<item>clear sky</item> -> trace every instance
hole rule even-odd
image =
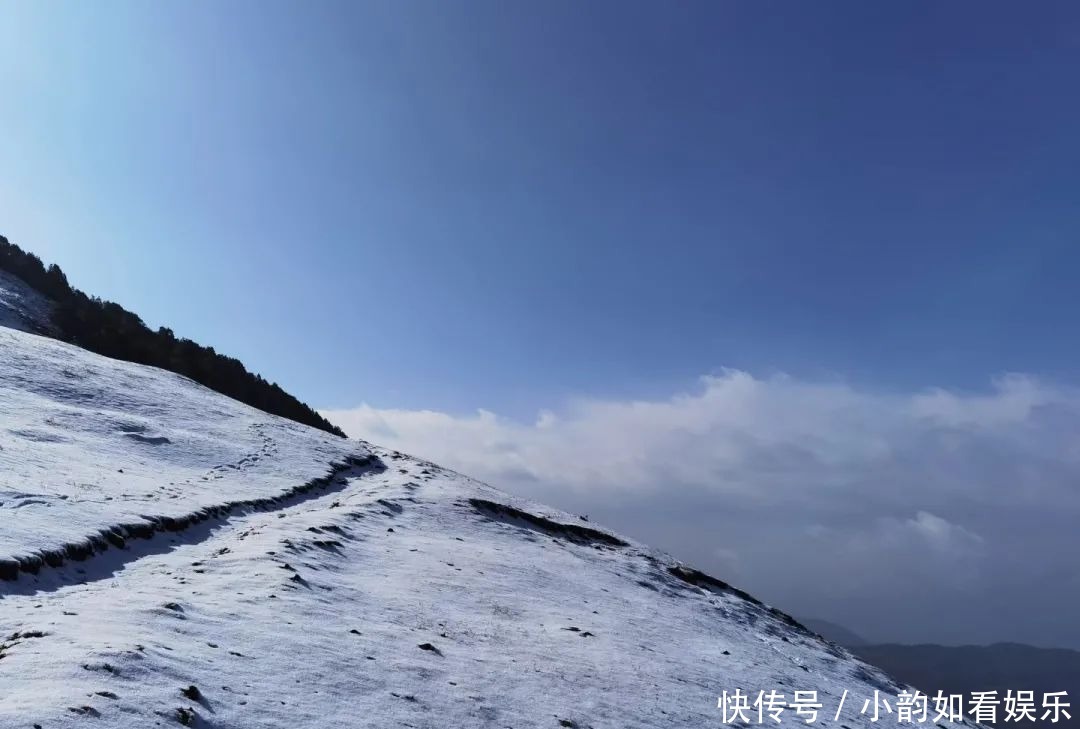
[[[999,372],[1031,369],[1071,377],[1080,341],[1069,334],[1078,302],[1077,197],[1080,178],[1079,11],[1070,3],[1039,3],[1037,14],[1013,3],[535,3],[494,1],[463,3],[115,3],[91,6],[4,2],[0,36],[2,99],[0,231],[70,271],[74,283],[236,355],[321,407],[354,403],[531,412],[555,396],[585,392],[628,394],[728,366],[851,377],[887,385],[978,385]]]
[[[405,436],[403,419],[428,409],[447,425],[402,444],[430,452],[468,432],[475,438],[455,452],[526,448],[512,436],[550,426],[550,411],[574,423],[567,444],[597,416],[567,414],[568,403],[686,403],[746,376],[768,391],[782,372],[798,387],[840,387],[871,426],[804,399],[816,423],[857,440],[869,431],[885,443],[938,437],[883,416],[897,403],[917,410],[932,387],[960,400],[931,411],[955,426],[989,402],[1057,403],[1048,443],[1072,434],[1080,299],[1080,93],[1080,8],[1072,2],[580,2],[574,1],[230,2],[0,3],[0,233],[65,269],[74,284],[232,355],[317,407],[354,413],[356,434]],[[988,544],[990,525],[966,523],[973,497],[955,503],[877,505],[857,518],[933,536],[947,530],[923,512]],[[975,490],[994,469],[987,454],[1012,453],[1009,469],[1052,468],[1057,478],[1074,466],[1030,445],[1030,421],[1007,443],[980,441],[966,457],[965,483]],[[702,523],[694,543],[679,541],[680,526],[653,536],[721,567],[741,558],[738,545],[715,543]],[[706,428],[695,453],[722,450],[733,441],[777,444],[757,429],[734,436],[711,421],[673,418],[672,430]],[[700,485],[733,477],[711,461],[687,480],[685,513],[702,509]],[[513,465],[471,464],[493,480],[542,481],[523,458]],[[658,522],[624,516],[609,495],[593,495],[592,508],[648,532]],[[929,483],[925,473],[893,470],[891,489]],[[513,432],[485,432],[477,408],[498,414]],[[846,440],[814,458],[835,465],[853,452]],[[795,429],[775,442],[799,448],[815,433]],[[878,484],[873,472],[834,474],[837,481]],[[772,418],[800,420],[784,403],[764,406]],[[777,460],[743,454],[759,476]],[[790,600],[780,583],[750,585]],[[643,495],[639,514],[659,512]]]

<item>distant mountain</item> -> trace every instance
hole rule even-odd
[[[1072,703],[1077,707],[1076,698],[1080,696],[1080,652],[1064,649],[1049,649],[1011,643],[998,643],[986,646],[903,645],[895,644],[869,645],[849,645],[852,651],[869,662],[883,669],[901,682],[910,684],[931,695],[942,689],[946,694],[961,693],[969,696],[974,691],[998,691],[1001,698],[1007,690],[1035,690],[1037,705],[1041,706],[1043,693],[1066,690]],[[1021,726],[1080,726],[1080,708],[1071,711],[1073,719],[1055,724],[1024,721]],[[998,725],[1004,725],[999,716]]]
[[[801,622],[807,627],[830,641],[849,648],[866,645],[867,641],[852,631],[840,625],[819,619],[810,619],[802,618]]]
[[[823,637],[847,648],[866,661],[883,669],[900,682],[914,686],[927,695],[935,695],[939,690],[947,694],[963,694],[968,699],[974,691],[997,691],[1001,699],[1007,691],[1031,690],[1035,692],[1037,706],[1041,707],[1043,693],[1067,690],[1070,704],[1074,697],[1080,697],[1080,652],[1066,649],[1048,649],[1013,643],[999,643],[986,646],[961,646],[885,644],[872,644],[854,632],[840,625],[819,619],[802,619],[803,624]],[[1023,726],[1040,727],[1080,726],[1080,709],[1071,712],[1072,719],[1056,723],[1024,720]],[[1001,714],[998,725],[1004,724]]]
[[[169,328],[151,329],[135,314],[112,302],[103,301],[71,287],[64,272],[55,264],[46,267],[38,257],[21,249],[0,235],[0,325],[53,337],[112,358],[162,368],[185,376],[215,391],[267,412],[344,437],[344,433],[312,408],[259,375],[249,372],[241,362],[185,338],[177,338]]]

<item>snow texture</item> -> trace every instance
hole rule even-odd
[[[53,303],[29,286],[17,277],[0,269],[0,326],[38,333],[51,333],[53,328],[49,320]]]
[[[565,727],[616,729],[723,726],[717,700],[722,691],[816,690],[824,706],[818,724],[854,727],[874,725],[859,710],[876,689],[892,699],[902,688],[878,671],[743,593],[659,553],[575,516],[516,498],[411,456],[332,436],[249,408],[169,372],[108,359],[40,336],[0,328],[0,549],[11,579],[0,580],[0,727],[198,727],[245,728],[410,727],[438,729]],[[845,708],[838,722],[832,718],[846,690]],[[789,712],[782,723],[801,725],[804,720]]]

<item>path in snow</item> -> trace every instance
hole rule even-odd
[[[344,464],[367,457],[364,446],[248,407],[171,372],[109,359],[45,337],[0,328],[0,524],[0,578],[58,561],[159,528],[215,513],[232,504],[280,498],[326,476],[333,463]]]

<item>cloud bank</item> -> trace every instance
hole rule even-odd
[[[661,400],[617,401],[580,399],[542,413],[531,423],[516,422],[483,410],[467,415],[369,407],[322,411],[352,436],[419,455],[514,492],[590,516],[632,536],[664,548],[795,613],[840,621],[874,639],[956,642],[1006,640],[1080,646],[1080,626],[1072,625],[1071,605],[1080,604],[1075,527],[1080,508],[1080,392],[1021,375],[1003,377],[978,394],[935,390],[913,393],[876,392],[841,383],[806,382],[781,375],[764,379],[733,370],[702,378],[694,389]]]

